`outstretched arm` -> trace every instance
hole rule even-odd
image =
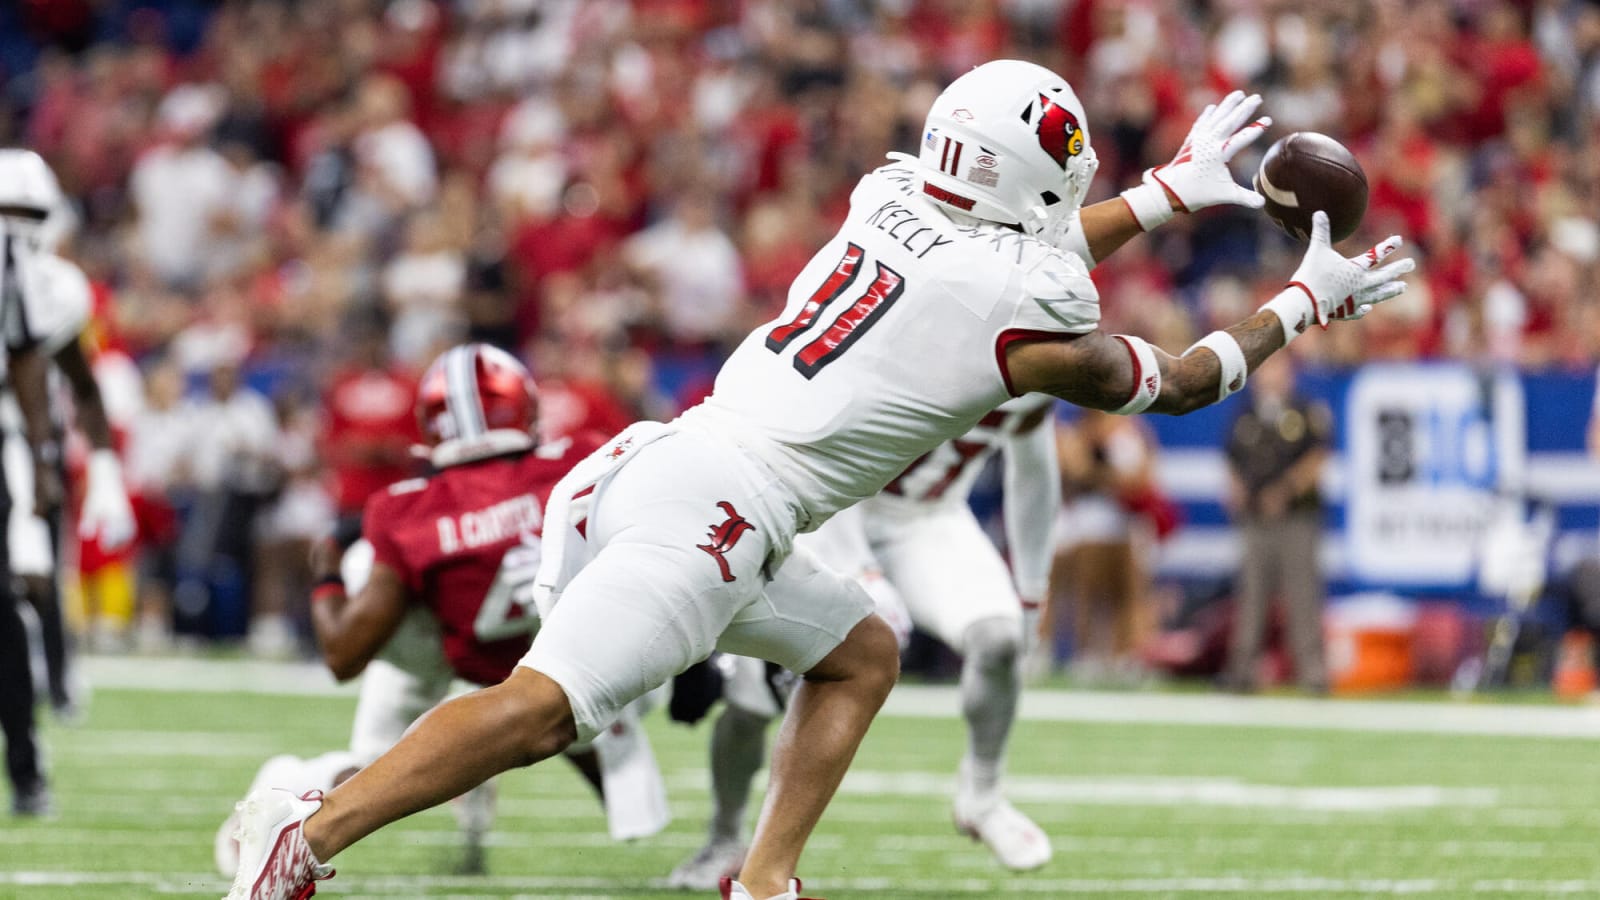
[[[95,376],[78,340],[72,340],[65,343],[54,355],[54,361],[69,385],[73,395],[77,425],[95,450],[112,450],[112,430]]]
[[[42,347],[36,343],[22,348],[14,346],[9,349],[8,376],[23,418],[25,439],[33,457],[35,490],[34,507],[37,514],[44,515],[60,506],[64,493],[59,474],[62,448],[54,433],[49,413],[48,369],[50,362]]]
[[[1401,293],[1406,285],[1397,279],[1414,268],[1414,261],[1406,258],[1382,267],[1376,265],[1401,246],[1397,235],[1348,260],[1330,248],[1327,215],[1315,213],[1313,235],[1305,258],[1286,288],[1248,319],[1207,336],[1179,356],[1168,354],[1135,337],[1094,332],[1076,337],[1012,343],[1005,353],[1012,386],[1019,392],[1042,391],[1087,407],[1126,414],[1148,411],[1180,415],[1219,401],[1243,387],[1248,372],[1315,322],[1325,326],[1335,319],[1360,319],[1376,304]]]
[[[1009,438],[1004,450],[1004,477],[1003,514],[1014,582],[1025,604],[1037,605],[1046,595],[1054,545],[1053,525],[1060,502],[1060,470],[1057,462],[1054,407],[1053,402],[1021,423],[1020,430]]]
[[[390,639],[403,620],[408,602],[407,590],[399,574],[390,566],[380,562],[373,563],[368,580],[355,597],[347,597],[339,574],[340,547],[329,538],[313,545],[311,563],[313,576],[319,584],[312,594],[311,619],[325,664],[336,678],[342,681],[358,676]]]
[[[85,538],[98,538],[102,548],[116,550],[134,538],[137,526],[123,477],[121,461],[114,448],[112,430],[97,381],[79,340],[75,338],[62,345],[52,358],[72,389],[77,423],[93,449],[88,461],[84,499],[79,519],[79,534]]]
[[[1215,205],[1234,204],[1258,210],[1265,202],[1257,192],[1236,183],[1227,165],[1234,156],[1261,136],[1272,121],[1269,117],[1250,120],[1262,102],[1260,96],[1236,91],[1201,112],[1172,162],[1146,171],[1141,184],[1112,199],[1084,208],[1062,225],[1065,230],[1055,242],[1061,248],[1077,254],[1090,269],[1137,235],[1161,226],[1179,212],[1192,212]]]

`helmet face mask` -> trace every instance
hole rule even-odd
[[[428,457],[440,468],[532,448],[538,407],[535,384],[530,373],[515,357],[490,345],[473,343],[452,347],[431,364],[419,383],[416,411],[420,428],[429,446]]]
[[[926,120],[917,160],[924,196],[948,211],[1019,227],[1032,235],[1076,212],[1087,193],[1098,165],[1090,140],[1083,109],[1069,84],[1043,67],[1021,61],[1002,60],[982,65],[954,81],[935,101]]]

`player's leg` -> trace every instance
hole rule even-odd
[[[396,746],[326,796],[319,811],[306,820],[303,831],[312,852],[322,862],[386,824],[458,796],[504,770],[532,764],[560,752],[577,737],[572,712],[560,687],[548,677],[521,667],[504,683],[445,702],[424,717]]]
[[[671,816],[665,783],[641,718],[651,708],[642,699],[626,706],[612,725],[594,739],[590,747],[600,776],[602,802],[606,810],[609,834],[614,840],[625,841],[654,836],[670,824]]]
[[[1257,686],[1257,673],[1264,634],[1267,625],[1270,593],[1275,582],[1275,570],[1273,544],[1274,536],[1267,526],[1246,522],[1240,529],[1242,540],[1242,558],[1235,593],[1234,616],[1229,650],[1226,683],[1232,690],[1253,691]]]
[[[722,660],[731,664],[723,689],[724,706],[713,727],[709,752],[712,810],[706,843],[668,875],[669,887],[713,890],[723,876],[737,875],[746,853],[745,824],[747,806],[752,784],[766,757],[766,733],[771,721],[781,715],[793,688],[767,679],[770,663],[749,657],[725,655]]]
[[[889,580],[899,589],[915,623],[962,654],[961,692],[963,717],[968,729],[968,747],[961,761],[954,813],[958,826],[990,847],[1002,864],[1012,869],[1030,869],[1044,864],[1052,856],[1049,840],[1042,830],[1003,797],[1001,782],[1007,746],[1021,691],[1021,655],[1024,644],[1022,608],[1006,565],[970,512],[962,505],[906,516],[868,513],[869,533]]]
[[[1320,536],[1320,516],[1296,514],[1283,521],[1280,548],[1282,559],[1280,580],[1284,596],[1285,610],[1297,681],[1302,689],[1314,694],[1324,693],[1328,687],[1324,656],[1324,639],[1322,618],[1323,587],[1317,553]]]
[[[764,658],[804,675],[793,695],[773,753],[766,800],[739,881],[756,898],[782,895],[793,875],[804,845],[840,782],[874,715],[898,677],[899,645],[892,628],[871,612],[872,602],[858,583],[819,564],[810,553],[799,547],[774,576],[763,598],[743,609],[718,641],[720,650]]]
[[[51,799],[42,768],[34,730],[34,693],[26,629],[19,611],[18,602],[12,591],[7,541],[0,534],[0,731],[5,743],[6,768],[12,791],[12,813],[19,815],[42,815],[51,812]],[[0,483],[0,524],[8,521],[10,499],[4,485]]]
[[[891,628],[878,616],[868,615],[831,654],[807,671],[795,691],[775,744],[765,803],[739,879],[753,898],[779,896],[787,890],[805,844],[838,786],[871,722],[898,677],[899,646]]]
[[[58,513],[47,519],[34,515],[32,501],[34,491],[31,461],[26,442],[19,438],[6,442],[0,453],[5,472],[6,486],[11,497],[21,499],[13,503],[8,516],[7,540],[12,574],[19,583],[22,596],[33,609],[39,624],[39,636],[45,664],[47,693],[53,710],[59,715],[72,713],[66,674],[66,640],[55,565],[60,520]]]

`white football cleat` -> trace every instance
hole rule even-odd
[[[721,900],[759,900],[751,895],[746,888],[730,877],[725,877],[720,880]],[[798,895],[802,885],[798,878],[791,878],[788,885],[788,890],[784,893],[767,898],[767,900],[809,900]]]
[[[305,840],[302,831],[302,823],[321,806],[321,791],[312,791],[298,797],[285,789],[252,791],[237,807],[238,870],[229,893],[224,900],[305,900],[316,893],[315,882],[333,877],[334,869],[318,862]]]
[[[231,880],[237,875],[240,856],[240,843],[237,836],[240,824],[238,808],[244,804],[236,804],[236,810],[227,817],[219,828],[214,838],[214,862],[218,871],[222,876]]]
[[[997,793],[981,796],[962,791],[957,794],[954,807],[954,818],[957,829],[987,846],[1002,865],[1011,870],[1024,871],[1041,867],[1052,859],[1052,848],[1048,836],[1028,817]]]
[[[679,865],[668,877],[668,887],[701,890],[718,889],[722,880],[737,875],[743,863],[746,853],[746,846],[741,841],[720,839],[709,842],[689,859]]]

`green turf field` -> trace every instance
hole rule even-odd
[[[1591,738],[1399,733],[1342,728],[1297,727],[1029,720],[1019,725],[1012,759],[1013,797],[1053,835],[1056,860],[1039,872],[1014,877],[996,870],[986,851],[953,833],[945,794],[963,736],[956,721],[906,715],[879,720],[803,862],[809,893],[825,897],[1137,897],[1600,896],[1600,749]],[[59,814],[52,822],[6,820],[0,831],[0,898],[220,897],[226,886],[211,870],[211,835],[266,754],[315,753],[344,744],[353,702],[348,696],[296,697],[115,689],[100,685],[87,724],[74,729],[49,728]],[[503,781],[500,825],[489,855],[489,877],[454,877],[457,839],[449,812],[432,810],[375,836],[336,860],[340,873],[320,894],[349,897],[665,897],[661,877],[698,845],[705,814],[704,725],[693,731],[656,720],[652,732],[673,799],[676,822],[657,838],[627,846],[608,842],[600,809],[574,775],[558,764],[513,774]],[[1169,696],[1179,718],[1253,700]],[[1347,704],[1295,701],[1301,718],[1356,708]],[[1546,708],[1538,713],[1594,725],[1598,710]],[[922,688],[912,713],[946,702],[950,695]],[[1498,707],[1470,708],[1494,731]]]

